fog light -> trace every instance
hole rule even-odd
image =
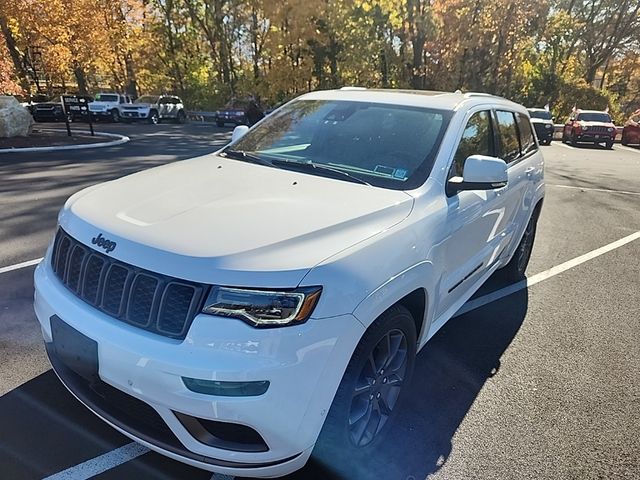
[[[190,378],[186,377],[182,377],[183,382],[188,389],[194,392],[203,394],[219,396],[239,397],[246,396],[258,396],[264,394],[268,389],[270,382],[265,381],[234,382],[207,380]]]

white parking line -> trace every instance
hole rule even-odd
[[[615,149],[620,149],[633,152],[636,153],[640,153],[640,149],[621,145],[617,145],[616,144]]]
[[[511,285],[477,298],[466,303],[458,312],[456,316],[461,315],[512,294],[520,290],[527,288],[582,264],[597,257],[623,246],[640,238],[640,230],[621,239],[582,255]]]
[[[583,190],[584,191],[592,191],[610,193],[614,193],[630,195],[640,195],[640,192],[622,191],[618,190],[583,187],[570,185],[550,184],[546,184],[546,186],[562,188]]]
[[[568,145],[562,142],[561,142],[556,141],[551,144],[554,145],[555,145],[574,150],[574,147]]]
[[[132,442],[94,458],[45,478],[42,480],[83,480],[88,479],[149,452],[147,448],[134,442]]]
[[[27,267],[34,265],[38,263],[42,260],[42,256],[41,258],[34,259],[16,264],[3,267],[0,267],[0,274]]]
[[[640,231],[636,232],[604,246],[546,270],[521,281],[467,302],[454,316],[459,316],[541,282],[575,267],[604,254],[628,244],[640,238]],[[124,446],[84,462],[76,466],[45,478],[44,480],[84,480],[134,459],[148,452],[147,448],[133,442]],[[214,474],[210,480],[221,480],[234,477]]]

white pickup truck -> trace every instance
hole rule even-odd
[[[132,99],[127,95],[115,93],[99,93],[95,95],[95,100],[89,104],[89,109],[93,120],[105,119],[115,122],[120,122],[120,106],[126,104],[132,104]]]

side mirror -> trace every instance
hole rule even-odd
[[[231,141],[232,143],[235,142],[241,138],[248,132],[249,128],[248,126],[244,125],[239,125],[234,128]]]
[[[472,155],[466,159],[463,170],[463,177],[452,177],[447,183],[446,189],[449,196],[453,195],[459,191],[470,190],[492,190],[499,189],[507,185],[508,178],[507,165],[502,159],[481,155]]]

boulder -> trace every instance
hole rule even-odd
[[[0,138],[6,138],[20,136],[26,136],[30,134],[32,126],[34,122],[33,118],[27,109],[20,104],[14,96],[0,96]]]

